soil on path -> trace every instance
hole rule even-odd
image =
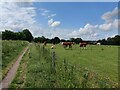
[[[27,46],[23,52],[18,58],[16,62],[14,63],[12,67],[8,72],[6,76],[2,81],[1,83],[0,81],[0,89],[5,89],[9,88],[10,83],[11,83],[15,76],[17,70],[19,66],[19,64],[23,56],[26,52],[28,50],[29,46]]]

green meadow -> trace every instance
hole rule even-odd
[[[87,49],[81,49],[80,50],[79,45],[74,45],[71,51],[71,49],[65,49],[61,46],[63,45],[56,45],[56,49],[54,51],[57,53],[55,54],[59,57],[59,61],[60,60],[66,59],[69,63],[70,61],[73,65],[77,64],[81,66],[89,69],[104,76],[107,76],[116,81],[118,80],[118,46],[104,46],[100,45],[102,46],[91,45],[87,46]]]
[[[12,83],[11,82],[10,88],[105,88],[118,87],[118,46],[102,46],[91,45],[87,46],[87,49],[83,49],[79,48],[79,45],[74,45],[73,44],[72,49],[66,48],[65,50],[61,44],[57,44],[55,49],[51,49],[51,44],[47,44],[47,46],[43,48],[43,46],[39,44],[32,43],[32,44],[27,52],[24,56],[20,63],[20,66],[16,74],[16,76]],[[55,52],[54,59],[55,60],[54,62],[55,66],[53,67],[52,68],[53,62],[52,63],[53,56],[53,52]]]

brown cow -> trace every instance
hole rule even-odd
[[[86,49],[87,43],[88,42],[80,42],[80,47],[83,47],[81,48]]]
[[[62,44],[64,47],[65,48],[69,46],[69,48],[72,48],[72,44],[74,43],[70,42],[63,42]]]

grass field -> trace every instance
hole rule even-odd
[[[42,46],[41,46],[37,44],[32,44],[30,47],[30,48],[23,58],[23,59],[20,64],[20,66],[15,78],[10,86],[10,88],[46,88],[44,87],[51,88],[77,88],[92,88],[104,88],[117,87],[118,83],[118,46],[109,46],[111,47],[105,46],[88,46],[87,49],[84,50],[80,49],[78,45],[74,45],[72,49],[65,49],[60,45],[56,45],[56,49],[50,49],[51,45],[49,43],[43,50]],[[55,51],[55,67],[56,68],[51,68],[52,62],[52,52]],[[55,69],[55,73],[53,73],[54,69]]]
[[[18,41],[20,40],[16,41],[8,40],[3,40],[2,43],[2,62],[1,63],[3,64],[0,64],[2,68],[2,78],[4,78],[8,71],[11,67],[12,65],[16,60],[17,57],[18,59],[18,56],[21,52],[22,54],[23,49],[28,45],[28,42],[26,41]]]
[[[101,74],[101,75],[110,77],[113,80],[118,81],[118,46],[98,46],[94,45],[92,46],[88,46],[87,49],[83,50],[79,48],[79,45],[74,45],[72,50],[68,49],[64,49],[61,45],[56,45],[56,47],[55,51],[59,58],[61,58],[58,60],[62,60],[65,59],[69,62],[73,63],[73,65],[76,64],[81,65],[79,66],[85,67],[91,70],[96,72],[97,73]],[[50,48],[49,45],[48,47]]]

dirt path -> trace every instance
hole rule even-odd
[[[2,81],[1,83],[0,81],[0,89],[4,89],[9,87],[10,84],[14,78],[17,70],[19,66],[20,60],[21,60],[23,56],[26,52],[28,50],[29,46],[27,46],[24,51],[18,58],[16,62],[14,63],[12,67],[8,72],[6,76]]]

